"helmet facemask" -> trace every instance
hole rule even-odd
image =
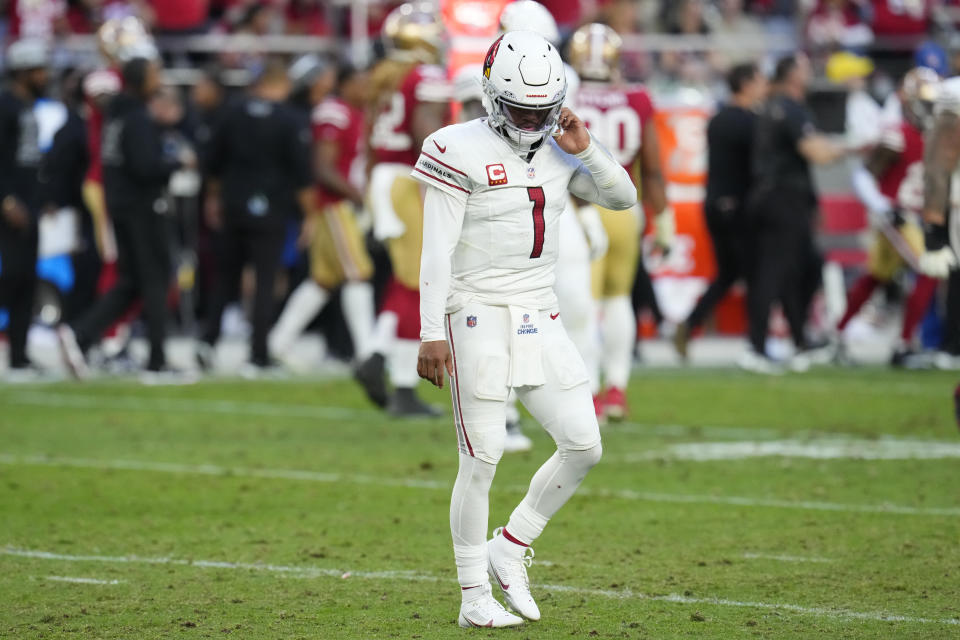
[[[514,149],[519,155],[523,156],[540,148],[544,141],[556,128],[559,114],[565,96],[565,92],[555,101],[545,105],[523,105],[497,93],[486,82],[484,104],[487,108],[490,123]]]

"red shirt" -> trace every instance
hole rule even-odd
[[[885,35],[914,35],[926,32],[931,12],[931,0],[921,0],[913,2],[904,2],[904,0],[873,0],[873,21],[872,26],[875,33]]]
[[[209,14],[209,0],[154,0],[151,3],[156,15],[156,28],[162,30],[176,31],[197,28],[204,24]]]
[[[584,82],[577,94],[575,111],[591,132],[610,152],[617,161],[629,172],[641,146],[643,128],[649,125],[654,112],[654,106],[646,89],[642,87],[618,87],[598,83]]]
[[[371,132],[371,145],[376,163],[385,162],[406,164],[412,167],[416,164],[421,149],[415,147],[412,131],[412,115],[416,107],[423,102],[449,103],[451,95],[450,88],[444,68],[432,65],[418,65],[409,72],[395,92],[387,98],[383,100]]]
[[[364,118],[363,111],[351,106],[338,97],[329,97],[315,108],[312,114],[312,129],[314,142],[333,141],[338,144],[338,154],[335,164],[337,172],[348,181],[354,173],[354,163],[359,159],[363,140]],[[344,199],[341,195],[335,194],[318,187],[318,201],[323,206],[339,202]]]
[[[923,160],[924,142],[922,132],[905,120],[882,133],[880,145],[899,152],[897,160],[880,178],[879,183],[880,191],[889,198],[900,208],[914,212],[921,212],[923,205],[924,192],[923,175]]]

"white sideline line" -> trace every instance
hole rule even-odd
[[[369,485],[449,491],[453,482],[371,476],[359,474],[326,473],[306,470],[227,467],[208,464],[196,465],[173,463],[126,460],[113,460],[4,454],[0,453],[0,464],[12,466],[37,466],[68,467],[109,470],[139,471],[231,477],[262,478],[345,484]],[[960,517],[960,507],[919,507],[891,504],[853,504],[811,501],[794,501],[736,496],[720,496],[664,493],[582,487],[576,494],[581,496],[676,504],[705,504],[793,509],[837,512],[956,517]],[[528,486],[514,485],[494,488],[498,491],[526,493]]]
[[[52,581],[83,584],[106,585],[116,585],[125,582],[120,580],[104,580],[91,578],[59,576],[45,576],[44,579]]]
[[[3,398],[4,403],[58,409],[80,408],[150,412],[205,413],[219,415],[241,415],[314,419],[347,419],[382,422],[382,412],[371,409],[284,403],[184,399],[168,397],[124,395],[107,398],[92,394],[33,391],[21,391]],[[711,425],[651,424],[626,421],[609,426],[604,433],[609,436],[619,433],[662,436],[704,436],[735,439],[781,438],[788,433],[794,437],[806,435],[857,438],[857,434],[790,429],[771,427],[747,427]],[[898,440],[891,436],[890,441]]]
[[[53,552],[6,547],[0,549],[2,555],[58,561],[190,566],[202,568],[229,569],[280,573],[302,577],[330,577],[370,579],[387,579],[411,581],[454,583],[452,579],[411,571],[347,571],[332,568],[288,566],[268,564],[182,559],[165,557],[111,556],[62,554]],[[648,594],[627,589],[619,590],[584,588],[571,585],[547,584],[535,584],[538,590],[626,600],[640,600],[686,604],[692,604],[788,611],[794,613],[834,619],[947,625],[960,626],[960,618],[927,618],[877,612],[864,612],[803,606],[789,603],[775,603],[733,600],[709,597],[701,598],[676,594],[658,595]]]
[[[746,559],[771,560],[792,563],[830,563],[835,562],[833,559],[818,557],[775,554],[768,554],[747,552],[742,555]]]
[[[691,462],[736,461],[755,458],[780,457],[826,460],[931,460],[960,458],[960,442],[890,438],[860,438],[832,436],[806,439],[754,440],[723,442],[690,442],[669,444],[661,449],[625,454],[615,459],[621,462],[631,463],[653,460],[673,460]]]

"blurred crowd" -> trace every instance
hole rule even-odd
[[[240,53],[212,53],[174,59],[163,49],[164,37],[227,33],[328,36],[346,44],[355,5],[331,1],[121,2],[5,1],[0,30],[11,44],[4,58],[6,85],[4,190],[3,273],[8,283],[17,266],[40,260],[35,280],[27,275],[6,291],[6,302],[36,287],[35,303],[7,309],[0,322],[10,336],[12,368],[30,370],[24,339],[31,318],[60,329],[66,359],[73,369],[140,370],[125,348],[133,332],[147,337],[152,347],[146,370],[161,375],[172,373],[163,354],[163,339],[173,331],[199,337],[197,363],[206,369],[216,363],[213,348],[222,332],[250,337],[250,376],[272,369],[307,325],[322,330],[331,355],[356,363],[356,374],[377,404],[386,405],[385,361],[379,333],[403,334],[403,312],[383,326],[374,313],[404,289],[388,242],[379,241],[363,192],[372,112],[398,83],[397,69],[381,39],[385,19],[399,2],[371,2],[367,26],[377,61],[371,68],[354,65],[347,55],[279,56],[251,48]],[[673,84],[718,87],[714,95],[727,95],[724,77],[747,61],[760,61],[757,72],[771,70],[779,51],[804,43],[816,72],[850,95],[872,104],[870,119],[881,119],[876,95],[864,98],[868,78],[887,61],[896,79],[918,60],[949,76],[949,50],[926,42],[932,36],[943,36],[948,45],[955,17],[951,0],[678,0],[669,2],[612,0],[546,0],[562,39],[584,21],[600,20],[624,37],[620,63],[624,81],[645,80],[654,87]],[[677,46],[645,49],[641,34],[696,37],[711,35],[764,46],[710,48],[695,40],[671,39]],[[101,59],[95,68],[71,59],[65,35],[94,33]],[[187,63],[195,70],[188,87],[163,83],[162,68]],[[142,212],[160,213],[163,223],[148,229],[129,224]],[[400,414],[431,411],[409,394],[395,407]],[[327,213],[322,230],[310,212],[345,203],[343,217]],[[249,82],[239,86],[229,78],[235,68],[248,73]],[[393,386],[410,390],[417,382],[398,374]],[[449,87],[433,89],[446,109],[451,96]],[[297,322],[284,321],[283,305],[297,310]],[[119,133],[137,128],[139,137],[132,141]],[[31,138],[32,150],[25,152],[23,135]],[[760,351],[763,332],[753,340]]]

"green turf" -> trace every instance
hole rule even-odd
[[[0,389],[0,638],[369,638],[451,638],[472,635],[517,638],[958,638],[960,630],[960,459],[904,460],[809,459],[776,457],[700,462],[675,460],[657,453],[676,443],[805,439],[836,435],[864,440],[886,436],[957,444],[960,440],[952,415],[954,375],[865,369],[763,379],[726,371],[640,371],[631,385],[632,422],[604,429],[605,458],[537,543],[531,577],[544,620],[501,632],[460,630],[455,622],[459,600],[447,523],[448,494],[456,472],[456,439],[451,420],[392,422],[370,408],[348,381],[209,382],[190,387],[151,389],[121,382]],[[551,452],[550,441],[530,422],[535,451],[504,458],[493,487],[491,525],[503,524],[534,470]],[[117,584],[83,584],[54,581],[50,577],[91,578]],[[434,402],[450,409],[446,393],[422,389]]]

